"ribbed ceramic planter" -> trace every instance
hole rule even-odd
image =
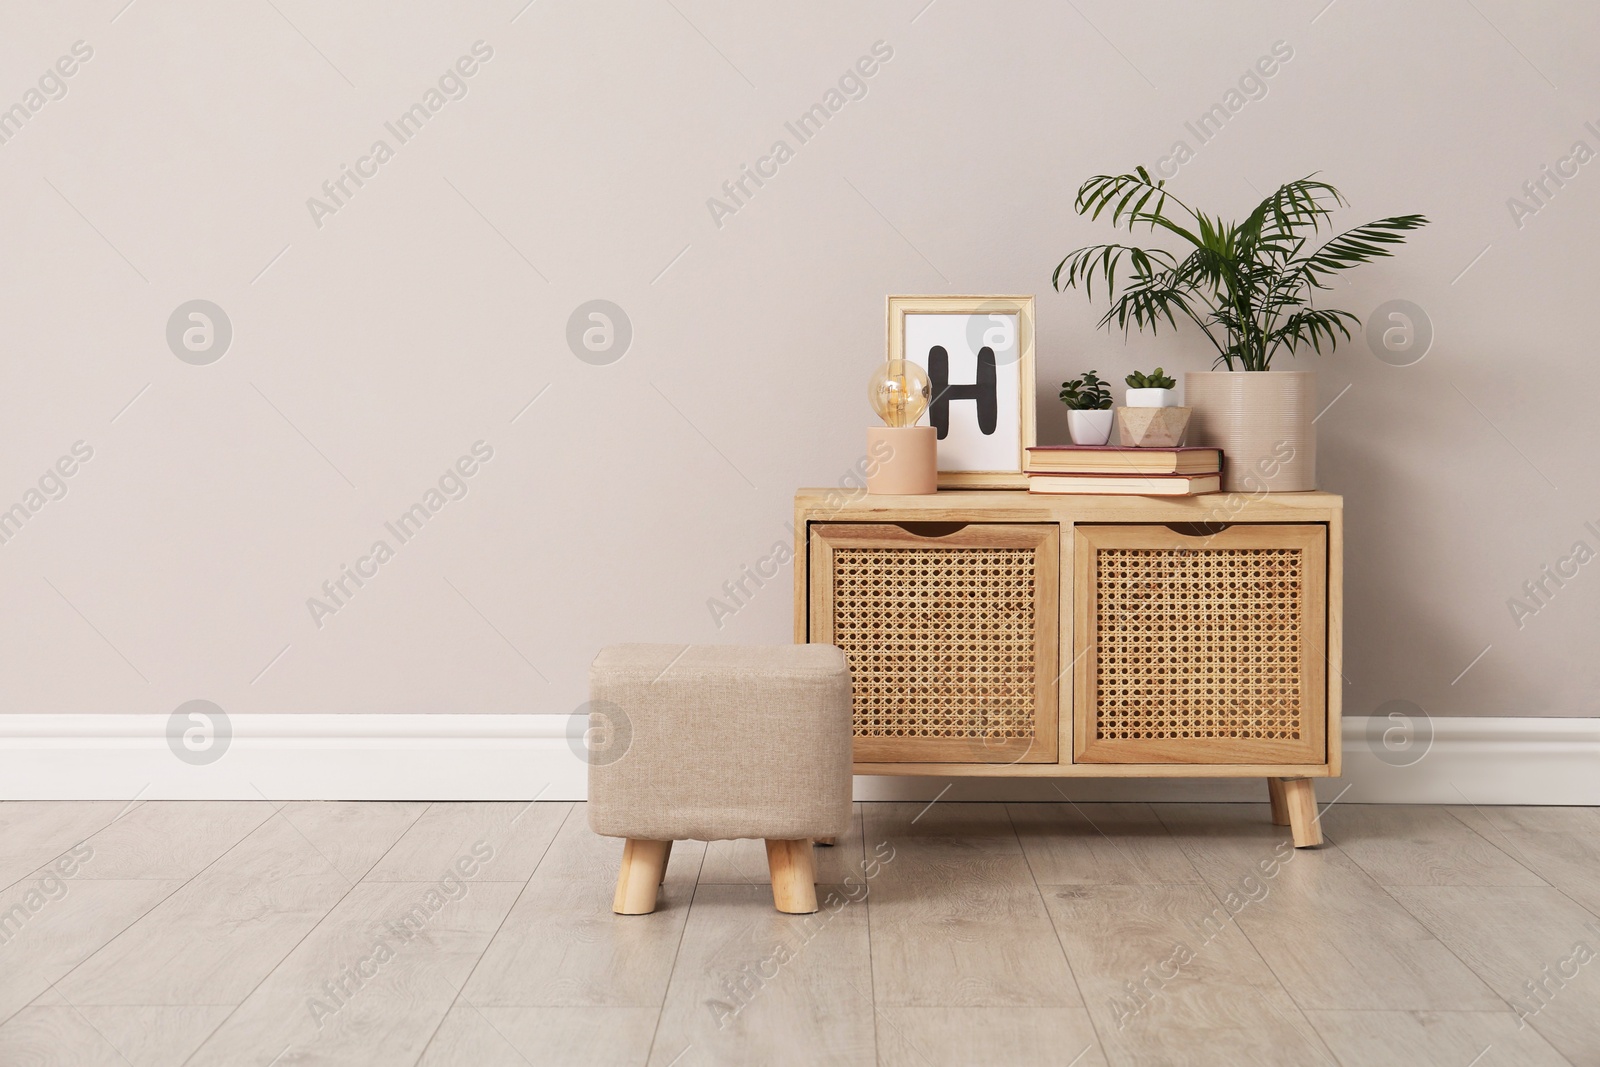
[[[1276,372],[1212,371],[1185,374],[1185,400],[1194,411],[1188,429],[1188,444],[1221,447],[1224,455],[1222,490],[1257,493],[1315,490],[1315,437],[1316,393],[1314,372]]]

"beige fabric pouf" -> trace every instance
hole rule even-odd
[[[833,838],[847,830],[851,808],[851,685],[844,652],[827,644],[777,646],[620,645],[603,649],[590,671],[591,721],[587,808],[593,832],[627,839],[613,910],[627,915],[651,912],[673,840],[765,839],[778,910],[800,913],[816,911],[812,840]]]

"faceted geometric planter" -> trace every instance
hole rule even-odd
[[[1193,410],[1188,407],[1118,407],[1115,412],[1121,443],[1125,447],[1175,447],[1180,444]]]

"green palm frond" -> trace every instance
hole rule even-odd
[[[1189,208],[1143,168],[1120,175],[1098,175],[1081,184],[1074,205],[1077,212],[1095,220],[1107,214],[1113,227],[1166,231],[1189,246],[1182,259],[1166,249],[1107,244],[1083,247],[1062,258],[1051,278],[1056,290],[1081,287],[1092,302],[1096,284],[1104,287],[1109,306],[1098,325],[1158,332],[1162,322],[1176,328],[1180,316],[1198,325],[1218,351],[1218,365],[1249,370],[1267,370],[1274,352],[1308,347],[1319,352],[1351,337],[1360,320],[1349,312],[1311,307],[1313,290],[1329,288],[1332,275],[1392,254],[1392,248],[1429,221],[1416,214],[1381,219],[1335,235],[1315,247],[1311,243],[1331,221],[1333,211],[1348,204],[1335,187],[1313,175],[1284,184],[1260,202],[1243,221],[1233,222]]]

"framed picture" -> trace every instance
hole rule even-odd
[[[887,360],[905,359],[925,369],[933,384],[933,400],[919,424],[935,426],[937,433],[938,484],[942,488],[1026,488],[1025,450],[1036,443],[1034,380],[1034,296],[888,296],[887,301]]]

